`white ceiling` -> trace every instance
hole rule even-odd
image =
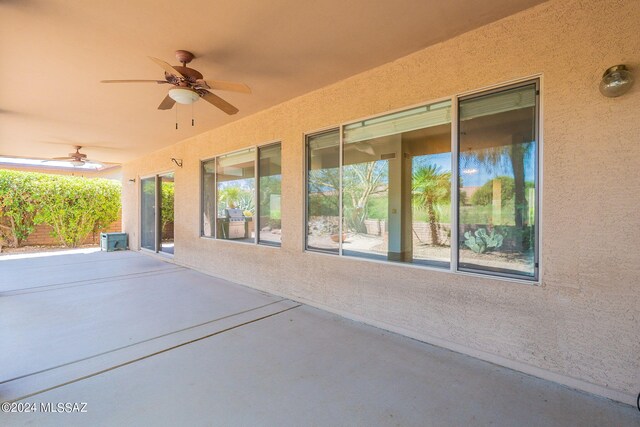
[[[72,152],[72,145],[82,145],[90,158],[107,162],[124,162],[392,60],[542,2],[538,0],[348,0],[185,0],[180,2],[161,0],[0,0],[0,155],[39,158],[57,157]],[[102,79],[163,79],[163,71],[147,57],[153,56],[178,66],[173,53],[178,49],[191,50],[197,57],[190,65],[208,78],[244,82],[253,89],[252,95],[213,91],[241,109],[237,115],[228,116],[202,100],[194,104],[196,127],[190,127],[191,107],[180,106],[178,112],[179,130],[175,129],[175,110],[161,111],[156,109],[170,86],[151,84],[100,84]]]

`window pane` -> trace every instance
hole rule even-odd
[[[255,212],[255,203],[254,199],[255,189],[255,149],[251,149],[219,157],[216,160],[217,202],[217,238],[248,242],[254,242],[256,237],[254,220]]]
[[[363,121],[345,126],[343,154],[343,254],[385,260],[425,264],[448,268],[450,261],[450,200],[451,178],[451,103],[447,101]]]
[[[259,243],[280,246],[281,242],[281,144],[277,144],[259,148],[259,215],[258,221]]]
[[[459,268],[464,270],[483,271],[534,278],[536,274],[535,260],[536,230],[537,171],[536,108],[536,84],[530,84],[516,88],[475,97],[460,101],[459,170],[460,174],[459,197]]]
[[[215,160],[210,160],[202,163],[202,192],[203,190],[202,199],[203,210],[202,215],[202,235],[206,237],[215,237],[215,231],[214,227],[216,215],[215,202]]]
[[[307,144],[307,248],[312,249],[338,253],[339,247],[339,130],[308,137]]]

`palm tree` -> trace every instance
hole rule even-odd
[[[416,206],[424,207],[427,211],[429,219],[432,241],[433,245],[440,245],[437,229],[438,213],[435,207],[444,202],[450,201],[451,191],[451,172],[445,172],[435,165],[428,165],[417,169],[413,174],[412,180],[413,202]]]

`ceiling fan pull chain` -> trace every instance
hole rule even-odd
[[[192,121],[192,128],[194,125],[194,113],[193,115],[194,107],[192,102],[191,107],[192,107],[191,110],[192,108],[191,114],[192,112],[192,118],[191,123]]]
[[[176,126],[176,130],[178,130],[178,106],[176,103],[175,113],[176,111],[176,120],[175,124]]]

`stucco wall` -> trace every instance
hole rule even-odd
[[[175,170],[176,193],[175,261],[249,286],[308,302],[364,321],[582,389],[634,404],[640,385],[640,296],[637,283],[640,276],[640,173],[640,84],[620,99],[605,99],[596,89],[602,73],[609,66],[626,62],[640,79],[640,1],[600,1],[556,0],[542,5],[209,132],[123,166],[123,180],[161,171]],[[356,119],[536,74],[542,74],[543,148],[541,279],[540,286],[304,252],[304,205],[303,134]],[[274,140],[283,141],[282,249],[199,238],[200,159]],[[124,185],[124,225],[133,245],[139,240],[137,186]],[[183,158],[185,167],[176,170],[169,158]]]

